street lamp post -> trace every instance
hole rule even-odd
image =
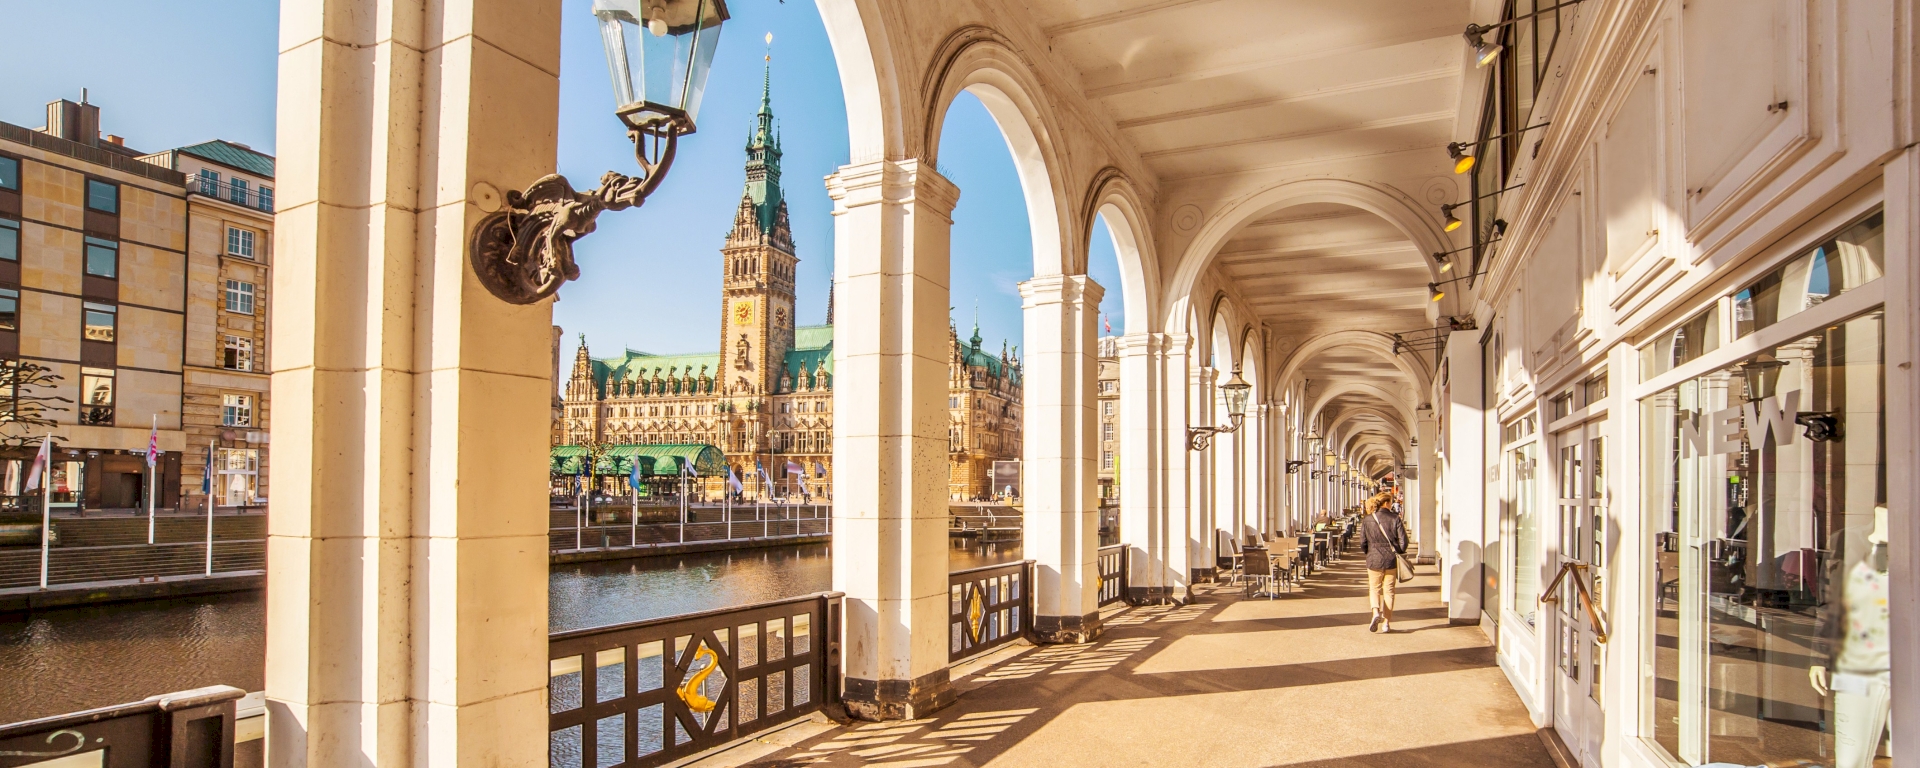
[[[600,187],[577,193],[565,177],[554,173],[538,179],[524,191],[509,190],[500,201],[476,194],[481,207],[496,206],[480,223],[469,243],[470,262],[481,283],[496,297],[511,304],[532,304],[553,295],[564,282],[580,277],[572,255],[572,242],[593,231],[599,212],[639,206],[662,181],[674,160],[678,137],[693,133],[721,26],[729,17],[724,0],[594,0],[593,11],[600,25],[616,102],[615,114],[626,127],[642,174],[634,178],[610,170],[600,178]]]
[[[1210,446],[1213,436],[1219,434],[1233,433],[1242,425],[1251,387],[1248,383],[1243,380],[1236,368],[1231,379],[1221,387],[1226,403],[1229,419],[1229,426],[1201,426],[1188,428],[1189,449],[1195,451],[1205,450]]]

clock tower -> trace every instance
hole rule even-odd
[[[781,364],[794,343],[794,308],[796,257],[786,206],[780,184],[781,149],[770,104],[770,70],[763,80],[763,95],[756,126],[746,146],[745,189],[736,212],[736,219],[722,250],[723,294],[721,345],[721,375],[717,377],[723,392],[734,396],[772,393],[779,384]]]

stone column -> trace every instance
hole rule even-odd
[[[467,236],[507,189],[521,189],[554,169],[558,99],[560,3],[448,0],[425,5],[364,0],[285,0],[281,6],[272,386],[275,398],[274,511],[269,520],[266,636],[267,764],[274,766],[543,766],[547,759],[547,569],[546,459],[550,420],[550,301],[515,307],[490,295],[468,265]]]
[[[1168,531],[1167,562],[1169,597],[1181,601],[1192,600],[1191,585],[1195,580],[1200,557],[1198,553],[1198,530],[1194,524],[1195,461],[1187,443],[1185,428],[1192,405],[1188,377],[1193,338],[1186,334],[1167,334],[1156,337],[1163,354],[1151,356],[1149,365],[1158,372],[1157,382],[1161,393],[1161,411],[1155,423],[1160,429],[1158,442],[1162,445],[1162,491],[1159,497]]]
[[[834,390],[835,496],[833,510],[833,589],[846,593],[842,653],[846,707],[854,716],[872,720],[917,719],[953,701],[948,675],[947,420],[949,258],[951,214],[960,190],[918,160],[874,162],[845,166],[826,180],[834,204],[837,311]]]
[[[1206,451],[1191,451],[1194,477],[1192,487],[1193,505],[1191,511],[1195,539],[1198,546],[1192,558],[1193,580],[1198,583],[1214,581],[1217,569],[1215,552],[1218,538],[1215,527],[1217,492],[1215,455],[1221,441],[1215,440]],[[1189,375],[1190,391],[1188,426],[1214,426],[1212,381],[1215,374],[1211,367],[1201,366],[1192,369]]]
[[[1120,492],[1121,540],[1128,545],[1128,601],[1135,604],[1160,603],[1172,597],[1172,585],[1184,582],[1185,573],[1170,570],[1176,551],[1184,562],[1183,526],[1174,526],[1163,503],[1167,442],[1164,436],[1163,348],[1164,337],[1144,332],[1124,334],[1115,340],[1120,380]]]
[[[1482,498],[1486,486],[1483,448],[1485,421],[1482,406],[1482,372],[1481,347],[1464,334],[1453,334],[1446,349],[1450,378],[1450,401],[1437,405],[1448,409],[1448,438],[1446,498],[1440,502],[1438,527],[1447,532],[1446,550],[1436,553],[1441,565],[1441,600],[1446,603],[1450,622],[1478,623],[1482,608],[1482,576],[1485,529]]]
[[[1024,366],[1024,554],[1035,561],[1033,632],[1042,643],[1075,643],[1091,641],[1099,635],[1098,586],[1098,509],[1095,493],[1097,420],[1092,399],[1097,372],[1096,314],[1104,289],[1085,275],[1047,275],[1021,283],[1026,350]]]

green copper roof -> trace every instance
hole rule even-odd
[[[797,326],[794,330],[795,335],[794,346],[795,350],[804,350],[830,348],[834,338],[834,329],[832,325],[816,325],[814,326]]]
[[[745,149],[747,155],[745,196],[754,205],[756,218],[763,231],[772,232],[777,219],[777,214],[783,203],[783,195],[780,184],[782,152],[774,124],[774,116],[770,102],[770,59],[763,87],[762,104],[756,116],[756,128]]]
[[[801,388],[803,381],[803,372],[809,373],[824,372],[830,378],[834,372],[833,355],[833,326],[828,325],[800,326],[795,328],[795,348],[785,353],[782,370],[791,378],[795,389]]]
[[[262,177],[273,178],[275,174],[275,161],[273,157],[220,140],[215,140],[180,148],[178,151]]]
[[[619,357],[592,360],[593,375],[596,388],[604,398],[608,377],[621,381],[651,380],[656,374],[663,379],[678,379],[687,375],[700,376],[703,370],[708,377],[717,377],[720,372],[720,356],[718,352],[674,355],[656,355],[629,349]]]

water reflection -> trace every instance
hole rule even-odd
[[[0,615],[0,724],[137,700],[156,694],[223,683],[254,692],[264,687],[264,594],[259,592]],[[555,566],[550,575],[550,630],[556,631],[634,621],[789,597],[831,589],[830,546],[809,545],[673,557],[661,557]],[[964,545],[948,551],[951,571],[1017,560],[1022,556],[1019,542]]]

